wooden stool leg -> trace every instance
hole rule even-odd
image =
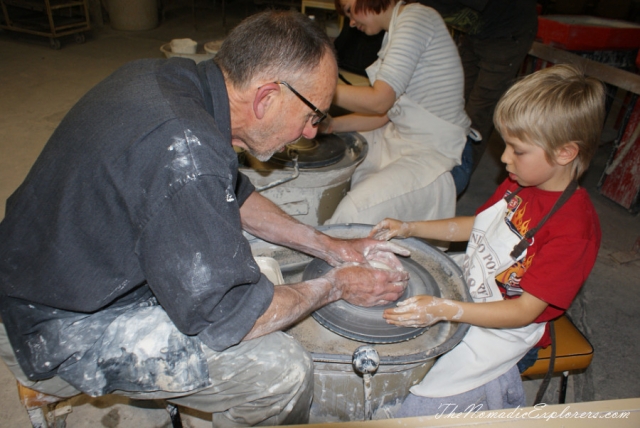
[[[48,428],[49,425],[44,414],[43,408],[35,408],[31,409],[27,409],[28,415],[33,428]]]
[[[560,391],[559,400],[559,404],[564,404],[566,400],[566,393],[567,385],[568,381],[569,371],[564,371],[561,376]]]
[[[31,423],[34,428],[66,428],[66,415],[71,412],[71,406],[67,406],[55,409],[55,404],[65,400],[64,398],[48,395],[24,386],[17,381],[19,399],[26,409],[28,413]]]
[[[166,408],[169,413],[171,422],[173,428],[183,428],[182,421],[181,423],[181,418],[178,406],[175,405],[168,402]]]

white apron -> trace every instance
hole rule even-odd
[[[433,183],[441,175],[459,164],[468,129],[450,123],[434,115],[415,102],[405,93],[400,96],[388,112],[390,122],[379,129],[361,133],[367,141],[369,148],[367,156],[361,165],[357,168],[352,177],[350,197],[358,212],[365,211],[374,207],[381,215],[368,213],[366,220],[376,222],[387,216],[395,218],[393,206],[398,203],[394,198],[425,188]],[[455,207],[455,188],[452,180],[448,180],[443,193],[451,194],[447,201],[433,197],[426,193],[401,207],[402,217],[406,221],[425,219],[425,212],[432,210],[436,200],[442,214],[438,218],[454,216]],[[392,36],[399,7],[403,2],[399,2],[394,9],[389,30],[384,39],[377,61],[366,69],[367,74],[372,85],[375,80],[389,47],[388,41]],[[343,219],[352,222],[364,222],[362,218],[354,219]],[[340,218],[337,212],[334,219]]]
[[[524,327],[512,329],[494,329],[471,326],[462,341],[453,349],[439,358],[420,384],[410,388],[413,394],[426,397],[446,397],[469,391],[497,378],[513,367],[532,347],[536,345],[544,333],[546,323],[533,323]],[[475,302],[501,301],[502,297],[494,278],[516,262],[509,255],[521,238],[509,228],[504,219],[508,210],[507,203],[504,198],[491,207],[477,215],[464,259],[463,270],[472,296]],[[519,261],[527,255],[525,250],[518,259]]]

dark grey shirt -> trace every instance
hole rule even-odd
[[[7,201],[6,215],[0,226],[0,306],[12,345],[24,355],[18,358],[27,375],[34,379],[55,375],[56,367],[37,366],[33,344],[44,337],[47,320],[55,320],[62,313],[92,314],[108,309],[116,300],[142,287],[147,288],[182,334],[196,336],[213,350],[223,350],[239,342],[271,302],[274,287],[260,272],[252,257],[250,246],[242,234],[239,207],[254,190],[247,177],[237,172],[237,157],[230,143],[229,104],[222,74],[212,60],[197,65],[189,59],[138,60],[125,65],[86,94],[67,114],[48,142],[23,184]],[[11,310],[32,303],[37,304],[38,316],[21,322]],[[77,332],[78,350],[84,346],[82,332]],[[47,346],[55,350],[55,343]]]

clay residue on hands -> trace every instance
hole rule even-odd
[[[388,240],[395,237],[402,238],[407,238],[411,236],[411,227],[409,223],[393,219],[386,219],[375,225],[369,236],[379,240]]]
[[[406,271],[397,256],[409,257],[411,253],[408,249],[395,243],[384,241],[369,240],[369,241],[375,243],[366,247],[363,253],[366,261],[369,265],[373,261],[379,262],[388,266],[392,270],[403,272]]]
[[[426,295],[414,296],[398,303],[396,308],[386,310],[384,316],[388,323],[408,327],[427,327],[441,321],[452,320],[457,320],[461,318],[463,314],[463,309],[457,302]],[[450,315],[446,315],[451,313],[454,309],[456,314]]]
[[[337,296],[354,305],[367,307],[390,303],[399,299],[406,287],[409,274],[405,271],[376,269],[366,264],[343,264],[342,266],[332,269],[323,277],[330,281]]]

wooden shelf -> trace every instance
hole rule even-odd
[[[335,2],[332,0],[302,0],[301,7],[301,13],[305,14],[307,8],[312,8],[328,10],[335,11]],[[343,25],[344,19],[344,15],[338,14],[339,29],[341,30]]]
[[[60,45],[59,37],[74,34],[76,42],[81,43],[85,41],[84,32],[90,30],[90,22],[87,4],[86,0],[0,0],[0,4],[4,18],[4,22],[0,27],[8,30],[48,37],[52,48],[59,49]]]

